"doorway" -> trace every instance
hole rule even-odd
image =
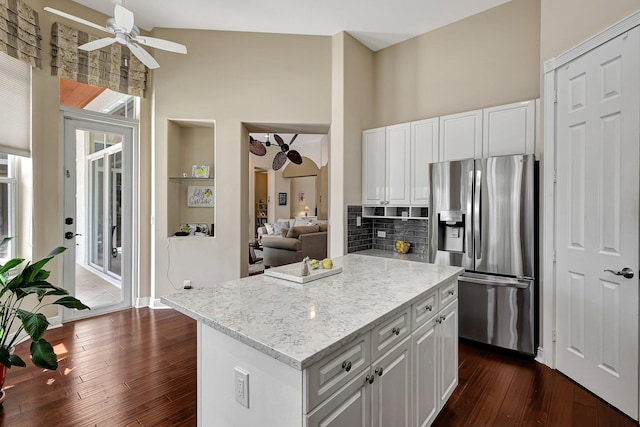
[[[92,308],[90,312],[64,311],[63,321],[80,318],[131,307],[133,299],[133,236],[134,188],[133,165],[136,122],[106,116],[64,110],[64,237],[68,249],[65,253],[63,275],[65,289]]]

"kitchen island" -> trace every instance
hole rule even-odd
[[[413,425],[433,419],[457,384],[457,276],[463,272],[461,268],[351,254],[334,260],[334,268],[342,268],[342,273],[303,284],[260,275],[173,294],[162,298],[163,302],[198,321],[198,424],[204,426],[259,426],[372,425]]]

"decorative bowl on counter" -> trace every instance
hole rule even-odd
[[[395,249],[397,253],[404,254],[408,253],[409,249],[411,245],[409,242],[405,242],[401,240],[397,240],[395,243]]]

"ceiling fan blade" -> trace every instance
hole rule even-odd
[[[284,152],[280,151],[276,155],[273,160],[272,167],[273,170],[279,170],[285,163],[287,159],[287,157]]]
[[[108,37],[86,43],[82,45],[78,46],[78,49],[87,51],[91,51],[103,48],[112,44],[116,42],[116,38]]]
[[[116,2],[114,12],[114,17],[116,26],[121,28],[125,30],[128,34],[132,29],[134,25],[134,14],[129,10]]]
[[[127,45],[132,53],[146,66],[150,69],[155,69],[160,67],[159,63],[145,50],[137,44],[130,41]]]
[[[298,165],[302,164],[303,160],[300,154],[295,150],[291,150],[286,153],[286,154],[290,161]]]
[[[108,33],[113,34],[110,30],[105,27],[99,25],[94,23],[64,12],[54,9],[50,7],[45,7],[44,10],[49,12],[79,23],[83,24],[88,26]]]
[[[274,139],[275,137],[277,144],[278,142],[278,145],[282,146],[284,143],[283,139],[277,134],[274,134]]]
[[[251,137],[250,138],[250,142],[249,151],[253,154],[258,156],[262,156],[266,155],[267,151],[266,147],[259,141]]]
[[[166,40],[152,37],[142,36],[138,36],[133,39],[139,43],[150,47],[181,54],[186,54],[187,50],[186,46],[181,44]]]
[[[290,146],[295,140],[298,136],[298,134],[295,134],[289,143]]]

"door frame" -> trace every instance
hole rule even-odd
[[[555,369],[557,352],[555,338],[557,320],[556,315],[556,251],[557,245],[556,234],[556,211],[557,203],[556,182],[557,160],[557,131],[556,126],[557,104],[556,96],[557,92],[557,70],[575,59],[640,25],[640,11],[638,11],[560,55],[544,62],[544,150],[542,154],[543,184],[543,220],[542,235],[543,243],[542,247],[543,309],[543,317],[542,340],[544,347],[538,350],[538,359],[550,367]]]
[[[97,124],[107,124],[129,128],[132,134],[131,163],[130,171],[131,175],[130,203],[131,227],[131,251],[127,256],[130,267],[131,290],[126,296],[123,292],[123,299],[129,306],[133,307],[139,299],[139,266],[140,262],[139,249],[140,243],[139,196],[140,192],[139,185],[139,120],[113,116],[64,106],[60,106],[59,139],[59,163],[61,167],[58,184],[59,192],[62,196],[62,201],[59,205],[60,240],[64,243],[65,196],[65,121],[69,119],[93,122]],[[58,312],[63,323],[77,318],[73,310],[58,307]],[[91,314],[96,315],[113,310],[97,310]],[[63,281],[65,268],[63,267],[62,273]],[[63,266],[67,263],[65,258]]]

